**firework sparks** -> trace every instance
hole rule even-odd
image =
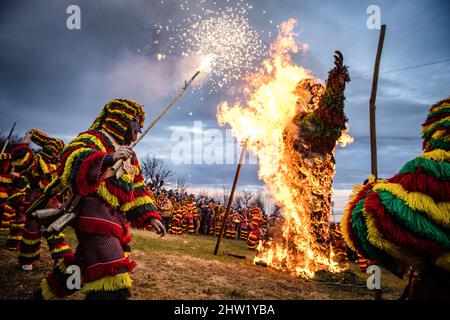
[[[210,94],[229,87],[234,83],[241,80],[256,69],[266,51],[266,46],[260,37],[259,32],[249,24],[248,14],[254,6],[239,0],[235,6],[217,7],[217,3],[213,2],[213,7],[207,7],[205,1],[200,1],[193,5],[188,1],[182,1],[179,5],[179,10],[183,11],[187,16],[179,23],[169,20],[167,25],[155,25],[157,35],[164,32],[170,34],[165,54],[170,54],[193,58],[201,62],[204,73],[208,71],[208,76],[203,78],[202,84],[207,82],[210,89]]]
[[[331,163],[330,170],[319,175],[316,170],[325,160],[318,158],[306,158],[293,151],[293,144],[291,138],[295,137],[293,125],[293,120],[299,112],[310,112],[307,105],[298,97],[308,96],[309,92],[297,86],[300,81],[313,81],[314,79],[310,71],[294,63],[290,55],[307,49],[307,45],[299,46],[296,42],[293,29],[297,21],[291,19],[280,26],[280,33],[270,49],[269,56],[263,63],[263,68],[248,77],[245,91],[247,95],[245,103],[237,102],[232,106],[225,102],[219,105],[217,116],[219,124],[230,124],[234,134],[239,141],[246,140],[247,147],[257,156],[259,165],[259,178],[264,181],[272,196],[280,207],[284,218],[282,238],[267,243],[264,247],[260,244],[255,262],[261,262],[272,267],[312,278],[317,270],[326,269],[333,272],[341,270],[339,265],[334,261],[334,252],[325,248],[318,243],[313,233],[313,226],[323,222],[313,220],[310,213],[314,210],[314,194],[321,194],[328,200],[328,194],[323,189],[323,181],[331,181],[335,164]],[[348,140],[347,136],[343,135],[342,141]]]

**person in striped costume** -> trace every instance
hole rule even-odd
[[[243,213],[241,214],[240,221],[240,229],[239,238],[246,241],[248,240],[248,238],[250,230],[250,226],[249,211],[248,209],[244,209]]]
[[[12,245],[14,241],[10,234],[11,230],[13,230],[13,236],[15,233],[15,239],[20,240],[21,236],[21,229],[17,232],[17,227],[24,224],[19,224],[15,219],[20,220],[16,215],[20,214],[21,208],[20,204],[22,203],[29,189],[29,185],[27,179],[12,171],[11,162],[11,154],[8,152],[4,152],[0,157],[0,217],[1,219],[0,232],[8,235],[9,243],[7,240],[7,245],[11,244]],[[15,250],[18,244],[16,240],[13,247]]]
[[[247,241],[247,245],[249,250],[256,250],[258,244],[261,239],[261,230],[260,230],[263,223],[265,222],[262,216],[261,209],[256,206],[252,206],[250,210],[251,218],[250,224],[250,228],[251,230]]]
[[[46,299],[54,299],[63,297],[73,293],[75,289],[67,289],[66,282],[69,275],[66,269],[71,265],[78,265],[81,271],[83,284],[82,291],[88,299],[125,299],[129,297],[132,284],[130,273],[136,264],[129,256],[131,239],[130,226],[141,229],[151,225],[163,236],[166,232],[149,188],[145,182],[139,161],[129,145],[136,140],[144,123],[145,114],[141,105],[129,99],[113,99],[106,104],[88,131],[81,133],[65,147],[61,154],[61,165],[58,171],[58,177],[52,181],[45,191],[45,196],[49,197],[58,190],[70,190],[72,194],[81,197],[77,207],[77,215],[71,224],[76,233],[78,244],[76,257],[64,259],[41,283],[39,291],[34,296]],[[110,168],[119,160],[123,161],[123,170],[115,172]]]
[[[426,120],[422,126],[423,150],[422,154],[404,164],[398,173],[389,179],[381,180],[370,179],[365,185],[355,187],[341,222],[343,235],[348,245],[365,258],[374,260],[396,275],[402,276],[405,269],[412,268],[416,273],[408,292],[408,299],[423,298],[450,298],[450,97],[431,106]]]
[[[171,220],[171,227],[169,231],[172,234],[177,235],[181,235],[183,234],[181,226],[183,216],[180,204],[179,202],[175,202],[173,206],[173,210]]]
[[[36,129],[28,131],[22,142],[13,146],[12,151],[12,163],[16,172],[27,178],[30,184],[30,192],[25,203],[25,208],[41,195],[56,173],[58,157],[64,145],[63,141],[59,139],[51,137]],[[25,223],[19,248],[19,253],[18,260],[23,270],[30,271],[34,262],[38,260],[40,256],[42,235],[40,230],[41,224],[39,220],[29,216],[25,218]],[[55,263],[66,255],[72,255],[73,253],[64,238],[64,235],[62,233],[55,235],[47,236],[46,239],[51,256]],[[42,148],[36,152],[29,145],[30,140]]]
[[[186,227],[187,232],[190,236],[195,234],[195,221],[197,213],[197,209],[195,205],[194,201],[192,197],[189,197],[186,201],[184,208],[184,216],[183,221]]]
[[[215,219],[215,236],[219,236],[221,232],[221,229],[223,221],[223,217],[225,212],[225,207],[222,205],[220,205],[216,207]]]
[[[214,236],[215,236],[216,215],[217,209],[217,203],[216,205],[215,201],[212,200],[209,202],[209,206],[211,210],[211,216],[209,224],[209,235]]]

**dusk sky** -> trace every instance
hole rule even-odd
[[[125,1],[121,0],[73,1],[56,0],[48,1],[10,1],[0,3],[0,130],[5,133],[13,121],[17,121],[17,134],[22,135],[31,128],[36,128],[68,142],[80,132],[86,130],[108,100],[121,97],[134,99],[144,105],[149,123],[183,84],[191,70],[181,70],[186,64],[176,62],[179,57],[169,57],[161,62],[154,58],[159,48],[153,45],[153,26],[158,23],[166,24],[168,20],[180,18],[179,1]],[[309,44],[309,51],[294,57],[298,64],[312,71],[315,77],[324,80],[333,64],[333,54],[336,49],[342,52],[352,80],[346,88],[346,113],[349,120],[350,133],[356,141],[344,149],[338,148],[336,152],[336,211],[341,212],[349,191],[354,184],[362,182],[370,173],[369,118],[369,103],[372,75],[379,30],[369,30],[366,24],[368,16],[366,10],[369,5],[378,5],[381,10],[381,22],[387,25],[377,100],[377,118],[379,170],[380,177],[388,177],[397,172],[404,162],[421,152],[420,125],[424,120],[429,106],[450,95],[450,1],[360,1],[253,0],[249,21],[267,44],[271,43],[268,33],[276,34],[278,24],[290,18],[298,19],[299,42]],[[225,90],[210,96],[205,87],[187,94],[156,126],[137,149],[138,156],[154,155],[165,159],[176,175],[185,177],[189,185],[196,188],[229,188],[236,165],[174,165],[170,157],[174,142],[170,140],[174,130],[194,131],[194,121],[202,121],[205,129],[219,129],[216,118],[216,106],[221,101],[233,101],[233,97]],[[245,165],[240,180],[240,189],[255,188],[262,185],[257,176],[257,165]],[[66,25],[66,9],[71,3],[81,7],[81,30],[67,30]],[[215,6],[210,0],[205,2],[213,7],[237,4],[239,0],[217,1]],[[198,1],[188,0],[193,8]]]

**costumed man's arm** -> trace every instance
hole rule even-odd
[[[29,131],[21,142],[14,145],[11,151],[12,159],[12,164],[14,167],[16,172],[22,173],[25,172],[30,172],[33,165],[37,159],[34,156],[33,150],[29,147],[29,143],[32,135],[31,131]]]
[[[162,219],[158,212],[153,199],[152,194],[145,182],[140,165],[136,157],[135,160],[136,162],[135,166],[136,170],[133,182],[133,189],[134,197],[133,201],[125,203],[121,208],[125,215],[128,221],[130,221],[132,227],[137,228],[143,228],[146,226],[151,225],[156,229],[157,233],[163,236],[167,233],[161,221]]]

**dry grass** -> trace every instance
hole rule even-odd
[[[268,268],[256,266],[252,263],[254,253],[247,250],[245,242],[237,240],[223,240],[219,256],[213,255],[216,238],[201,236],[175,236],[169,235],[163,238],[147,231],[133,231],[132,256],[138,263],[133,275],[133,299],[278,299],[373,299],[373,293],[364,287],[367,275],[360,272],[352,265],[352,270],[356,276],[349,285],[346,280],[340,284],[334,284],[344,278],[348,279],[351,274],[334,275],[330,284],[303,279]],[[42,257],[31,273],[21,272],[17,262],[17,253],[9,251],[2,247],[0,251],[0,299],[24,299],[38,286],[39,282],[51,269],[51,261],[45,246]],[[406,283],[397,279],[385,271],[383,275],[383,298],[388,299],[397,299]],[[76,242],[72,230],[68,229],[66,233],[69,243],[74,247]],[[239,259],[221,254],[224,251],[246,256],[246,259]],[[79,299],[83,296],[78,293],[71,299]]]

